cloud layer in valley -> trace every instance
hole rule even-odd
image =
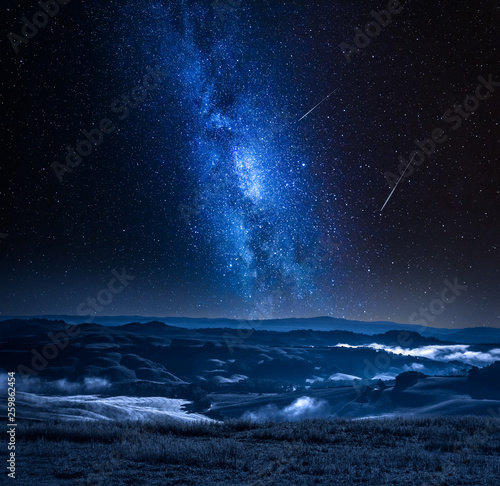
[[[330,408],[328,404],[325,400],[304,396],[297,399],[289,405],[281,409],[273,404],[268,405],[252,412],[246,412],[243,416],[243,418],[261,422],[269,420],[286,421],[296,421],[318,417],[323,417],[329,414]]]
[[[500,348],[491,349],[486,352],[482,351],[472,351],[470,345],[431,345],[419,347],[414,349],[397,346],[388,346],[376,343],[373,343],[367,346],[359,345],[338,344],[337,347],[360,348],[364,347],[388,352],[405,356],[420,357],[443,362],[458,361],[471,365],[482,367],[491,364],[496,361],[500,360]]]

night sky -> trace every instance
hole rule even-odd
[[[85,314],[87,298],[99,298],[98,315],[126,315],[255,318],[328,316],[407,323],[424,318],[419,309],[433,309],[423,323],[445,327],[500,326],[500,124],[500,8],[497,1],[469,2],[452,0],[374,1],[293,1],[72,0],[35,19],[43,28],[23,27],[32,38],[21,41],[24,15],[30,22],[41,8],[37,2],[6,1],[2,7],[2,152],[0,174],[0,306],[1,315]],[[362,33],[381,9],[393,11],[368,26],[370,37]],[[416,142],[435,137],[419,157]],[[115,280],[110,293],[107,284],[124,270],[129,279]],[[393,185],[404,171],[404,175],[382,211]]]

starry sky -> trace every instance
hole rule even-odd
[[[350,319],[414,322],[444,327],[500,326],[499,181],[500,141],[500,5],[492,0],[476,3],[451,0],[368,1],[190,0],[74,0],[47,6],[49,14],[37,15],[43,9],[35,2],[8,1],[2,8],[2,156],[0,166],[0,306],[1,315],[80,314],[88,297],[99,300],[98,315],[217,317],[261,319],[328,315]],[[120,286],[115,277],[125,272],[130,278]],[[434,141],[418,147],[416,143],[434,137]]]

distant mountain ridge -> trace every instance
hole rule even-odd
[[[247,329],[284,331],[299,330],[328,331],[348,331],[370,335],[381,334],[391,331],[401,331],[416,332],[425,337],[431,337],[447,341],[459,342],[465,344],[500,343],[500,328],[486,327],[476,327],[460,329],[439,328],[408,324],[402,324],[380,321],[353,321],[332,317],[296,318],[261,320],[252,321],[223,318],[150,317],[137,316],[97,316],[94,322],[104,326],[115,326],[147,324],[153,322],[165,324],[169,326],[193,330],[197,329],[220,328],[237,329],[242,326]],[[59,321],[74,324],[81,324],[87,322],[84,317],[64,315],[47,315],[43,316],[0,316],[0,328],[1,321],[17,319],[45,319]]]
[[[114,381],[146,380],[171,384],[197,381],[220,382],[236,381],[250,377],[265,379],[271,376],[293,379],[300,375],[299,381],[302,385],[337,379],[342,375],[360,376],[367,373],[367,364],[377,359],[381,364],[373,374],[382,377],[393,377],[401,371],[426,369],[428,374],[447,374],[486,364],[500,356],[500,346],[486,344],[470,345],[420,334],[414,331],[389,330],[384,333],[371,335],[342,330],[324,330],[246,329],[244,334],[230,327],[189,329],[156,321],[145,323],[134,322],[116,326],[106,326],[96,323],[68,324],[61,320],[33,319],[28,320],[12,319],[0,323],[0,368],[11,369],[13,364],[22,365],[25,372],[38,374],[52,380],[62,379],[105,378]]]

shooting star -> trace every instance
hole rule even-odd
[[[415,153],[408,163],[405,169],[398,180],[391,192],[387,198],[385,202],[380,210],[381,213],[385,207],[392,196],[397,187],[399,183],[403,177],[412,161],[416,154],[417,153]]]
[[[329,94],[322,100],[310,110],[297,121],[299,122],[306,117],[320,105],[329,98],[332,94],[338,90],[338,88],[337,88]]]

